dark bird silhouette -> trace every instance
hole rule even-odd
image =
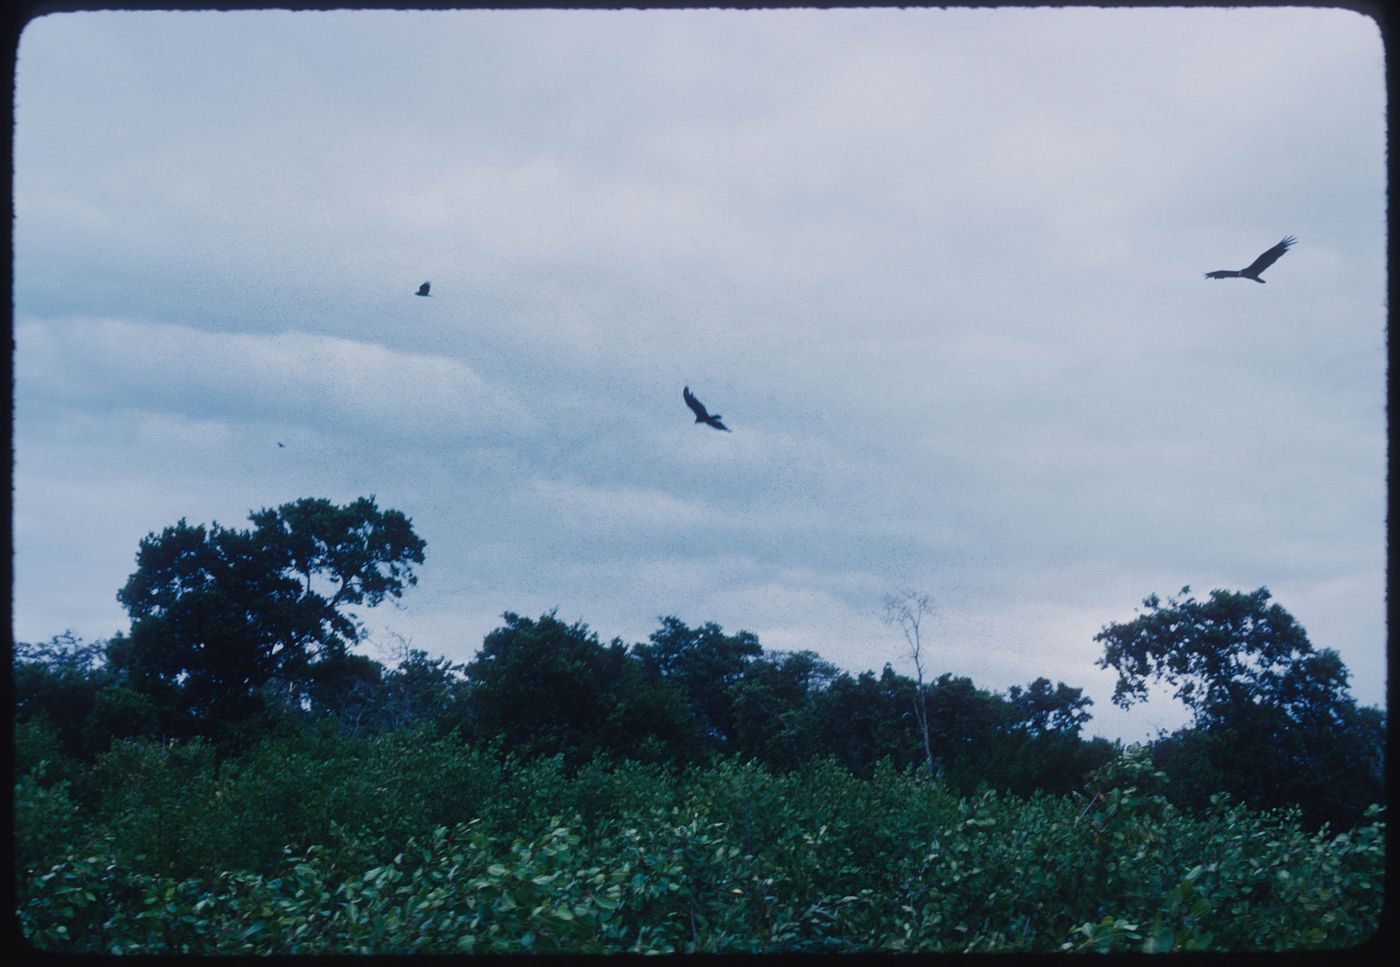
[[[284,448],[285,446],[286,445],[282,442],[278,441],[277,443],[277,447],[280,448]]]
[[[1297,239],[1290,235],[1281,240],[1278,244],[1264,252],[1247,267],[1240,270],[1219,270],[1205,273],[1205,277],[1209,279],[1231,278],[1235,277],[1248,278],[1262,284],[1266,281],[1259,277],[1261,273],[1281,257],[1294,243]]]
[[[415,294],[419,296],[425,297],[429,296],[430,282],[425,281],[418,289]]]
[[[720,414],[711,415],[704,406],[690,391],[687,385],[683,391],[683,397],[686,403],[696,416],[695,423],[704,423],[717,429],[730,432],[728,428],[722,424]]]

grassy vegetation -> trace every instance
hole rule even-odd
[[[16,881],[20,927],[38,950],[117,953],[322,953],[467,952],[1257,950],[1342,947],[1366,940],[1377,929],[1382,898],[1385,827],[1376,808],[1355,829],[1307,832],[1294,812],[1256,813],[1218,797],[1210,813],[1192,817],[1163,797],[1164,777],[1135,749],[1095,774],[1077,795],[1019,798],[986,791],[964,797],[917,770],[882,764],[862,779],[829,759],[784,774],[733,759],[685,768],[601,759],[570,769],[559,756],[525,759],[418,730],[357,739],[326,732],[267,739],[237,757],[221,759],[204,743],[118,742],[90,764],[64,758],[38,721],[20,726],[16,749]]]

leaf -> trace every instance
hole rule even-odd
[[[1168,952],[1173,949],[1174,939],[1173,931],[1169,928],[1163,927],[1145,940],[1142,948],[1144,953],[1155,953]]]

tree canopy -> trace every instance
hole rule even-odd
[[[1008,701],[1021,719],[1027,731],[1035,736],[1058,731],[1076,735],[1091,716],[1086,708],[1094,702],[1082,694],[1082,689],[1072,688],[1059,681],[1053,689],[1048,678],[1038,677],[1025,689],[1013,684],[1008,691]]]
[[[1109,624],[1094,637],[1106,647],[1097,665],[1118,671],[1113,700],[1124,709],[1147,697],[1148,680],[1166,681],[1203,727],[1223,724],[1255,705],[1265,704],[1279,708],[1296,721],[1315,714],[1319,708],[1335,703],[1346,690],[1346,673],[1335,653],[1315,651],[1304,630],[1280,604],[1269,604],[1270,592],[1263,587],[1248,593],[1214,589],[1206,601],[1195,600],[1187,586],[1163,605],[1156,593],[1143,600],[1146,612],[1130,622]]]
[[[1348,689],[1348,671],[1335,650],[1314,647],[1301,625],[1262,588],[1248,593],[1214,590],[1206,601],[1195,600],[1188,586],[1164,605],[1154,593],[1143,601],[1147,611],[1128,623],[1107,625],[1095,638],[1106,646],[1098,665],[1119,671],[1114,701],[1124,708],[1145,698],[1148,681],[1166,681],[1194,716],[1195,727],[1163,738],[1156,745],[1157,758],[1179,779],[1175,795],[1201,807],[1216,790],[1228,789],[1256,808],[1300,804],[1311,822],[1350,823],[1368,803],[1383,800],[1385,715],[1377,709],[1358,708]]]
[[[291,701],[301,703],[326,665],[345,660],[347,647],[361,636],[360,621],[346,609],[357,605],[374,606],[417,582],[411,566],[422,563],[425,544],[400,511],[378,509],[372,496],[341,507],[321,498],[307,498],[251,514],[251,530],[191,524],[184,520],[140,541],[136,570],[117,595],[132,619],[129,635],[115,637],[108,650],[114,665],[135,688],[155,696],[170,718],[173,732],[202,731],[207,724],[243,722],[261,709],[260,690],[274,681],[284,686]]]

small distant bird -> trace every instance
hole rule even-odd
[[[285,446],[284,442],[278,441],[277,443],[277,447],[280,448],[284,448]]]
[[[430,282],[424,281],[415,293],[417,296],[426,297],[430,295]]]
[[[1252,263],[1247,267],[1241,270],[1219,270],[1205,273],[1205,278],[1214,279],[1238,277],[1251,279],[1262,284],[1266,283],[1259,275],[1289,250],[1296,240],[1293,236],[1289,235],[1276,245],[1263,253]]]
[[[687,385],[683,391],[683,397],[686,403],[696,416],[695,423],[704,423],[717,429],[730,432],[728,428],[722,424],[720,414],[710,415],[704,405],[690,392]]]

